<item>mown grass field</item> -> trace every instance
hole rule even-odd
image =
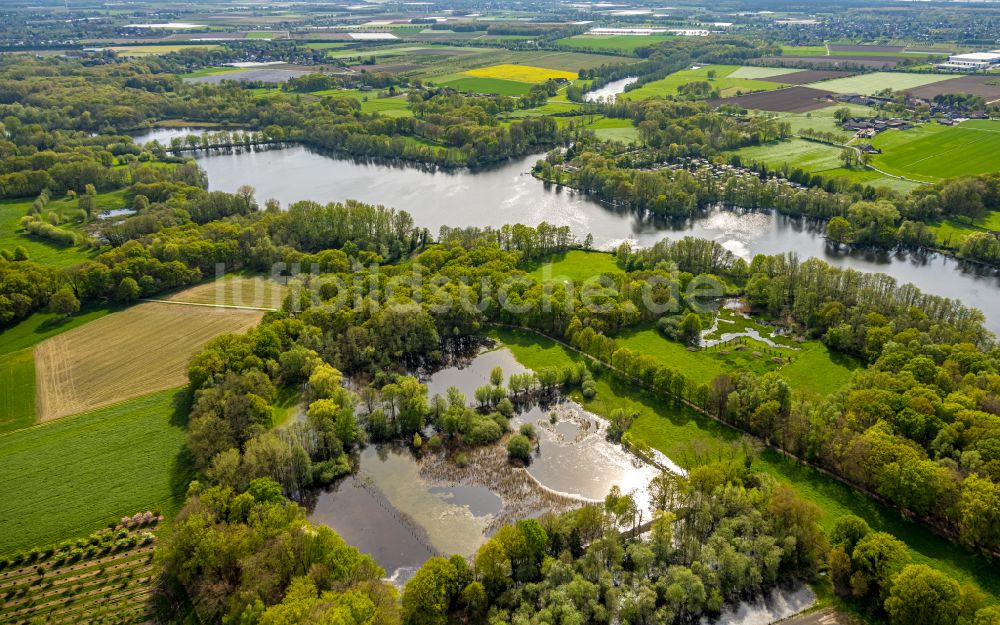
[[[884,153],[872,157],[872,164],[890,173],[920,180],[934,181],[950,177],[981,174],[1000,170],[1000,121],[976,120],[949,127],[934,123],[927,123],[905,131],[886,131],[876,136],[872,143]]]
[[[587,35],[583,34],[556,40],[556,45],[567,46],[587,50],[598,50],[619,51],[633,53],[637,48],[649,46],[676,38],[675,35],[658,34],[644,35]]]
[[[471,76],[445,82],[441,85],[451,87],[459,91],[484,94],[494,94],[512,96],[522,95],[528,93],[531,87],[528,83],[511,80],[504,80],[496,78],[472,77]]]
[[[258,323],[264,312],[164,303],[141,303],[124,311],[102,317],[87,324],[44,341],[35,348],[37,414],[39,421],[46,421],[136,397],[158,390],[176,387],[185,383],[189,357],[215,336],[231,332],[242,332]]]
[[[577,78],[577,74],[573,72],[529,65],[509,64],[499,64],[481,68],[468,70],[464,73],[469,76],[480,78],[495,79],[533,84],[541,83],[551,79],[561,78],[571,80]]]
[[[897,91],[913,88],[946,80],[955,76],[948,74],[912,74],[896,72],[874,72],[812,83],[805,86],[837,93],[854,93],[870,95],[888,88]]]
[[[723,97],[781,88],[786,85],[753,79],[733,77],[734,72],[742,68],[732,65],[705,65],[695,69],[689,69],[678,71],[663,79],[646,84],[639,88],[621,94],[617,97],[632,100],[639,100],[654,97],[675,96],[678,92],[678,88],[688,83],[706,81]],[[714,70],[716,76],[710,80],[708,74]]]
[[[857,168],[846,169],[840,159],[842,148],[803,139],[793,138],[792,139],[739,149],[729,154],[738,154],[746,164],[753,161],[766,163],[769,167],[780,172],[786,164],[789,171],[798,168],[813,174],[825,176],[846,178],[853,181],[878,187],[885,187],[904,192],[911,190],[920,184],[883,175],[873,170]]]
[[[26,348],[0,357],[0,380],[3,380],[3,387],[0,391],[0,432],[12,431],[32,425],[35,417],[35,366],[32,348]]]
[[[614,255],[607,253],[577,250],[570,251],[553,256],[527,267],[530,276],[541,281],[557,281],[562,282],[571,281],[579,283],[592,279],[607,273],[621,272]]]
[[[175,389],[159,392],[85,413],[0,436],[0,531],[0,554],[4,555],[91,532],[124,515],[155,508],[169,517],[179,508],[191,475],[185,449],[186,393]]]
[[[942,571],[964,583],[972,583],[985,593],[990,604],[1000,600],[1000,579],[991,560],[946,540],[859,492],[797,461],[785,459],[775,452],[766,451],[753,463],[755,468],[770,475],[777,481],[790,484],[799,494],[817,504],[824,513],[821,523],[828,532],[839,517],[849,514],[861,516],[875,529],[891,533],[907,544],[911,559]],[[573,397],[591,411],[606,418],[614,409],[623,408],[638,415],[628,433],[633,442],[643,443],[660,451],[685,468],[726,455],[742,437],[737,431],[688,409],[679,407],[614,376],[598,372],[596,379],[597,394],[593,400],[586,401],[577,394]],[[489,335],[505,344],[524,366],[534,369],[549,366],[558,366],[577,361],[580,357],[560,345],[531,333],[502,329],[490,329]]]

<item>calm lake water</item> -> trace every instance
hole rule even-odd
[[[749,260],[755,254],[797,253],[801,258],[816,257],[838,266],[888,274],[901,283],[911,282],[926,292],[958,299],[985,312],[991,330],[1000,333],[1000,275],[995,271],[967,270],[957,261],[944,255],[862,251],[849,253],[829,248],[822,235],[822,228],[813,222],[768,212],[741,212],[716,209],[696,218],[677,222],[643,219],[629,211],[607,206],[584,194],[536,180],[527,173],[541,155],[533,155],[482,170],[435,171],[408,165],[364,162],[322,154],[298,145],[281,149],[235,153],[197,152],[195,158],[208,174],[210,189],[233,191],[245,183],[255,186],[259,202],[273,197],[286,205],[304,199],[326,202],[351,199],[403,209],[412,214],[417,224],[436,234],[441,226],[499,226],[509,223],[569,225],[580,238],[591,232],[596,246],[609,250],[625,239],[644,247],[667,237],[694,236],[716,240],[735,253]],[[156,129],[135,137],[140,142],[156,139],[166,144],[172,136],[189,134],[185,129]]]

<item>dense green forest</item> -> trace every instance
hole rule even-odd
[[[156,550],[158,597],[166,612],[202,622],[256,625],[287,623],[540,625],[691,623],[784,583],[812,583],[865,619],[897,625],[997,625],[1000,611],[979,589],[910,559],[905,542],[848,514],[823,531],[819,507],[759,467],[761,449],[788,455],[954,543],[947,546],[988,560],[1000,554],[1000,350],[982,312],[891,279],[785,253],[742,259],[718,242],[685,236],[639,249],[622,242],[592,279],[547,281],[533,272],[541,264],[592,248],[564,225],[443,228],[433,234],[404,209],[356,202],[260,202],[250,182],[235,192],[210,191],[206,175],[185,152],[295,143],[364,158],[400,159],[431,167],[477,167],[544,151],[535,176],[579,189],[644,216],[686,218],[715,205],[822,219],[831,245],[933,247],[927,224],[944,217],[974,218],[1000,208],[1000,174],[947,179],[905,194],[794,171],[773,172],[722,153],[791,137],[790,123],[666,99],[594,105],[586,110],[635,125],[637,145],[599,140],[580,115],[504,117],[544,105],[556,84],[543,83],[523,97],[462,95],[450,88],[408,82],[405,117],[364,112],[360,99],[336,91],[349,87],[403,88],[403,81],[375,72],[345,78],[308,73],[259,98],[254,85],[186,83],[179,74],[231,59],[226,48],[135,58],[0,57],[0,196],[19,244],[0,249],[0,328],[11,328],[43,310],[60,317],[131,304],[205,282],[219,272],[272,277],[286,287],[281,305],[247,333],[217,335],[189,359],[179,427],[194,480]],[[746,436],[724,457],[701,461],[684,475],[664,472],[653,479],[651,519],[631,495],[614,488],[604,501],[501,526],[469,561],[460,556],[430,558],[399,591],[374,559],[350,546],[329,527],[308,523],[302,502],[357,469],[360,450],[375,443],[445,452],[455,463],[475,449],[496,444],[515,467],[530,463],[536,433],[530,425],[513,430],[512,416],[527,405],[568,396],[594,399],[598,380],[611,378],[656,397],[670,410],[717,420]],[[738,299],[750,317],[857,365],[845,385],[826,395],[793,386],[782,372],[735,371],[708,377],[625,344],[626,332],[647,328],[682,351],[694,351],[722,299]],[[573,350],[580,360],[517,374],[495,369],[473,395],[431,393],[420,377],[496,328],[527,330]],[[695,63],[737,63],[780,51],[776,44],[720,36],[707,41],[675,40],[635,50],[639,62],[580,70],[591,88],[633,74],[636,88]],[[177,119],[220,125],[209,133],[166,145],[136,145],[126,132]],[[963,239],[958,256],[991,265],[1000,262],[1000,242],[982,232]],[[491,34],[555,39],[579,31],[513,23],[491,26]],[[620,407],[609,416],[608,438],[628,446],[635,414]],[[283,61],[308,62],[316,53],[288,42],[276,53]],[[35,257],[26,242],[51,245],[68,260],[54,264]],[[275,427],[290,395],[302,406],[302,417]],[[130,213],[114,220],[99,217],[109,201]]]

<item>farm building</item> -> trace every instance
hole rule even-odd
[[[955,55],[951,56],[947,62],[937,65],[937,68],[954,71],[973,71],[989,69],[1000,66],[1000,49],[995,51]]]

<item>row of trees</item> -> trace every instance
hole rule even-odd
[[[757,593],[782,580],[812,577],[826,550],[826,538],[816,522],[819,510],[794,496],[789,489],[767,484],[737,461],[696,468],[687,479],[665,474],[653,482],[654,506],[651,519],[643,519],[644,512],[630,495],[613,488],[602,505],[586,506],[560,516],[549,515],[503,527],[478,550],[472,567],[460,559],[431,558],[406,585],[402,599],[403,622],[424,625],[442,625],[448,622],[527,623],[684,623],[718,612],[727,601]],[[634,536],[641,519],[647,521],[648,533],[643,539]]]

